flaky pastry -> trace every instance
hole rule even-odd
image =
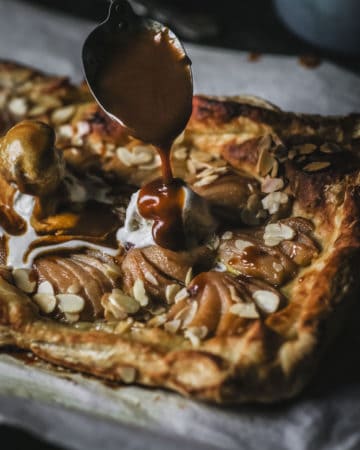
[[[352,310],[359,288],[360,230],[360,114],[343,117],[325,117],[287,113],[269,103],[253,97],[194,97],[192,117],[183,135],[176,140],[171,153],[175,174],[185,179],[196,193],[208,200],[220,226],[207,243],[188,251],[174,252],[154,245],[138,248],[117,242],[115,233],[123,224],[130,196],[138,187],[160,175],[160,160],[153,147],[129,137],[122,128],[106,117],[83,86],[73,86],[65,78],[49,76],[13,63],[0,63],[0,126],[3,136],[0,142],[0,223],[2,227],[0,289],[0,345],[22,348],[54,364],[115,381],[168,388],[197,399],[220,403],[271,402],[294,396],[306,385]],[[20,247],[20,239],[31,231],[33,239],[21,256],[27,265],[22,266],[18,255],[11,255],[12,249]],[[31,217],[25,224],[21,212],[31,205]]]

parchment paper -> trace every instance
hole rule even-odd
[[[280,405],[266,406],[244,406],[233,409],[220,408],[197,403],[168,392],[137,387],[109,388],[97,380],[64,372],[55,373],[44,364],[39,367],[26,365],[6,355],[0,355],[0,421],[19,425],[38,434],[44,438],[72,449],[158,449],[186,448],[197,449],[284,449],[288,450],[321,449],[342,450],[360,448],[360,381],[353,369],[353,359],[346,364],[334,356],[324,378],[330,376],[335,366],[338,372],[355,373],[354,377],[340,377],[341,382],[330,383],[326,389],[311,390],[296,400]],[[295,58],[276,56],[263,56],[255,63],[248,62],[246,53],[186,45],[193,62],[195,91],[210,94],[254,94],[268,99],[284,109],[327,114],[343,114],[360,110],[360,77],[326,62],[311,70],[300,66]],[[0,59],[8,58],[26,63],[50,72],[68,75],[78,82],[82,77],[80,55],[82,42],[94,24],[55,14],[12,0],[0,0]],[[353,350],[359,343],[352,342]],[[339,354],[343,356],[342,347]]]

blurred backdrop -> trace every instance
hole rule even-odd
[[[325,55],[360,71],[360,0],[354,0],[195,0],[129,0],[139,14],[147,15],[168,24],[185,40],[206,44],[251,51],[268,53]],[[108,0],[28,0],[45,6],[52,9],[64,11],[70,14],[99,21],[103,19],[106,13]]]

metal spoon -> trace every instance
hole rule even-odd
[[[145,136],[136,135],[136,131],[130,126],[133,124],[124,123],[118,108],[115,116],[113,105],[111,101],[107,101],[101,93],[99,85],[99,77],[104,66],[110,57],[115,59],[116,55],[112,55],[111,50],[115,41],[120,42],[128,42],[129,38],[138,32],[140,33],[146,30],[151,30],[157,33],[167,33],[168,39],[172,46],[186,59],[189,70],[187,82],[192,95],[193,84],[192,79],[192,75],[190,66],[191,62],[187,56],[184,48],[175,34],[164,25],[159,22],[137,16],[127,1],[123,0],[114,0],[110,5],[108,16],[105,21],[95,28],[87,38],[84,44],[82,53],[83,65],[87,82],[92,93],[99,104],[108,115],[130,130],[133,136],[143,139]],[[179,104],[179,116],[186,114],[184,127],[191,114],[191,107],[186,109]],[[144,83],[147,82],[146,74],[144,74]],[[149,143],[158,144],[155,141]],[[128,87],[124,85],[124,90]],[[178,114],[175,110],[174,114]]]

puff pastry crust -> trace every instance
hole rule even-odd
[[[42,314],[30,296],[16,287],[6,267],[0,270],[0,345],[25,349],[52,363],[114,381],[167,388],[197,399],[218,403],[273,402],[294,396],[306,385],[352,311],[359,291],[360,231],[360,114],[343,117],[323,117],[285,112],[265,101],[252,97],[219,97],[195,96],[192,116],[183,136],[174,144],[173,163],[177,174],[185,178],[197,192],[214,203],[227,224],[214,243],[191,254],[175,255],[156,249],[132,249],[123,253],[119,265],[120,288],[129,295],[136,279],[143,279],[153,310],[142,316],[117,318],[110,313],[104,317],[70,323]],[[67,164],[79,173],[86,173],[95,167],[107,181],[118,185],[138,186],[159,175],[159,161],[152,149],[142,150],[143,144],[130,138],[101,112],[84,86],[73,86],[64,78],[45,75],[37,71],[14,63],[2,62],[0,66],[0,126],[2,133],[21,119],[35,118],[49,123],[55,128],[58,148],[62,150]],[[254,293],[262,291],[278,302],[273,309],[248,306],[247,315],[239,314],[243,304],[253,305]],[[260,262],[250,267],[243,258],[244,242],[261,249]],[[175,283],[174,296],[185,288],[185,297],[169,305],[167,300]],[[128,155],[147,153],[146,164],[138,163]],[[177,332],[180,325],[186,309],[188,332]],[[231,261],[234,247],[238,249],[238,261]],[[193,268],[194,277],[189,275],[188,268]],[[277,229],[266,227],[275,223]]]

